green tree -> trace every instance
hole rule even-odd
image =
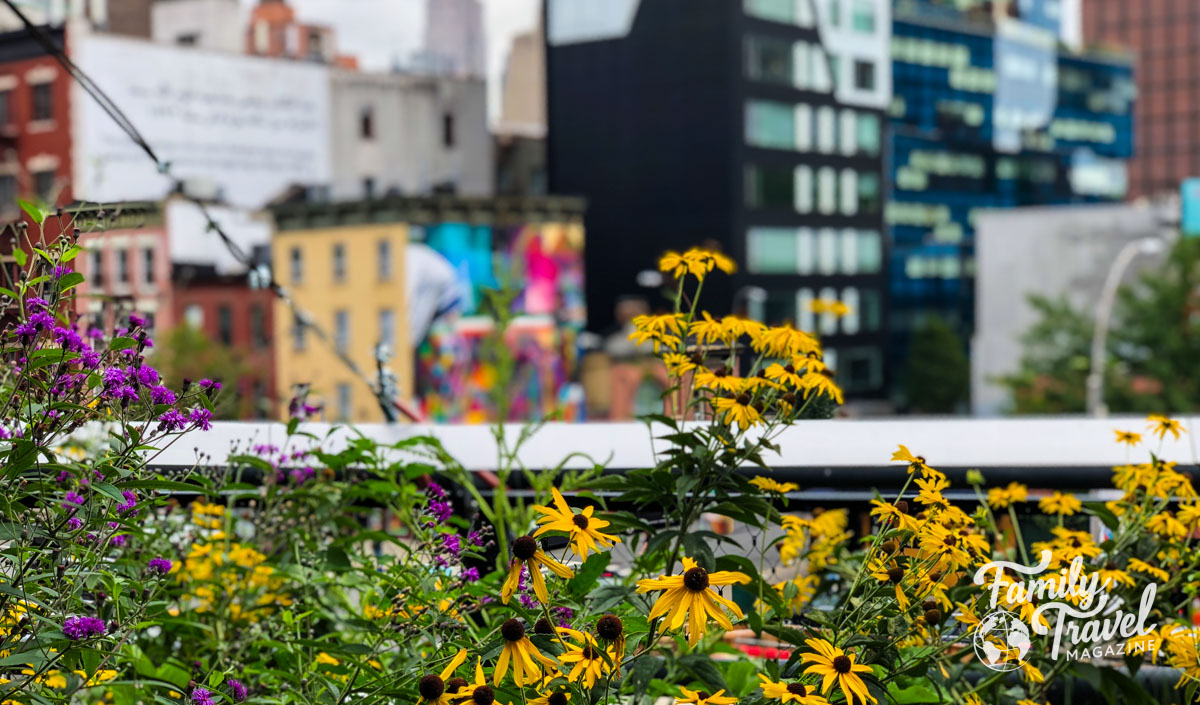
[[[254,400],[241,393],[239,381],[250,371],[240,352],[211,339],[204,332],[184,323],[173,329],[156,342],[151,362],[164,378],[174,380],[191,379],[194,383],[206,378],[221,381],[223,388],[214,407],[214,418],[225,420],[242,418],[257,415],[258,410],[254,408]]]
[[[930,315],[915,332],[910,346],[905,379],[905,388],[910,410],[924,413],[953,413],[967,397],[969,386],[969,368],[962,341],[949,324],[939,317]]]

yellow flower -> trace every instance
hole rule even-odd
[[[1041,683],[1045,681],[1045,676],[1039,669],[1030,662],[1027,661],[1021,664],[1020,669],[1028,682],[1035,683]]]
[[[721,695],[726,691],[720,690],[711,695],[704,691],[692,691],[680,685],[681,696],[676,697],[675,705],[732,705],[737,702],[737,698]]]
[[[573,512],[557,488],[551,487],[554,508],[533,504],[532,509],[544,515],[538,521],[542,526],[532,535],[536,538],[549,531],[559,531],[567,533],[573,550],[581,559],[586,559],[589,551],[598,552],[622,541],[619,537],[599,532],[611,523],[593,516],[594,507],[588,506],[579,515]]]
[[[501,625],[500,631],[504,641],[504,645],[495,667],[493,683],[499,686],[507,672],[511,660],[514,681],[518,687],[537,682],[541,677],[541,669],[539,663],[549,669],[556,669],[557,665],[553,660],[543,655],[526,635],[524,623],[517,619],[509,619]]]
[[[772,363],[766,369],[764,373],[767,379],[773,380],[778,383],[786,383],[796,388],[800,388],[803,384],[801,375],[796,372],[796,368],[791,364],[785,366],[778,363]]]
[[[1007,507],[1014,503],[1026,501],[1027,497],[1027,486],[1016,482],[1010,482],[1005,488],[993,488],[988,491],[987,496],[987,502],[994,509],[999,509]]]
[[[844,404],[844,395],[841,389],[834,381],[834,373],[826,368],[818,372],[807,372],[802,379],[803,385],[807,390],[825,394],[838,404]]]
[[[1171,667],[1182,670],[1182,674],[1175,686],[1176,690],[1187,681],[1200,681],[1200,640],[1195,629],[1173,633],[1167,645],[1168,662]]]
[[[716,268],[728,274],[734,273],[736,266],[732,259],[718,252],[696,248],[692,248],[682,254],[672,251],[667,252],[659,259],[659,270],[665,272],[671,272],[674,277],[678,278],[687,274],[692,274],[702,281],[706,274]]]
[[[739,572],[723,571],[709,573],[689,557],[683,557],[683,574],[639,580],[637,584],[637,592],[664,591],[657,599],[649,615],[650,620],[666,615],[666,629],[678,629],[688,621],[688,642],[694,646],[705,633],[709,615],[725,630],[733,630],[733,624],[720,607],[726,607],[740,619],[744,616],[740,608],[733,602],[721,596],[711,587],[749,583],[751,578]]]
[[[1193,529],[1200,524],[1200,502],[1190,502],[1185,504],[1181,503],[1178,507],[1177,518],[1189,528]]]
[[[62,689],[66,688],[67,684],[65,676],[57,670],[50,670],[45,675],[40,678],[41,682],[46,686],[51,688]]]
[[[339,666],[341,662],[324,651],[317,654],[314,662],[321,665]]]
[[[584,642],[580,645],[566,643],[566,651],[559,655],[559,660],[566,664],[574,664],[566,678],[572,682],[577,682],[582,679],[585,687],[590,690],[600,678],[611,670],[600,646],[592,635],[586,632],[574,632],[575,636]],[[615,661],[611,653],[607,660]]]
[[[789,325],[782,326],[766,328],[751,334],[751,343],[755,351],[765,353],[768,357],[779,358],[790,358],[811,352],[816,353],[820,351],[820,344],[809,334],[795,329]]]
[[[1135,432],[1116,429],[1114,429],[1117,443],[1124,443],[1130,446],[1134,446],[1141,442],[1141,434]]]
[[[870,504],[874,506],[870,511],[871,515],[877,517],[885,527],[890,522],[894,521],[899,528],[912,531],[917,529],[916,520],[907,513],[907,503],[899,506],[877,499],[871,499]]]
[[[568,567],[551,558],[541,550],[535,537],[526,535],[514,540],[512,546],[512,558],[510,562],[508,575],[502,587],[501,596],[503,604],[508,604],[519,582],[522,566],[529,570],[531,583],[538,598],[543,604],[549,604],[549,594],[541,570],[542,565],[561,578],[568,579],[574,577],[573,571]]]
[[[1039,500],[1039,507],[1042,512],[1051,515],[1056,515],[1069,516],[1073,515],[1082,509],[1082,503],[1073,494],[1056,491],[1050,495]]]
[[[682,314],[660,314],[658,315],[638,315],[631,320],[636,330],[628,337],[638,345],[648,341],[653,341],[653,349],[657,354],[661,344],[672,348],[679,345],[683,319]]]
[[[1164,538],[1177,540],[1181,541],[1186,538],[1189,532],[1185,525],[1178,520],[1169,512],[1161,512],[1150,519],[1146,525],[1149,530]]]
[[[710,370],[706,367],[698,367],[694,377],[694,385],[698,388],[708,389],[719,392],[726,392],[736,394],[741,392],[745,381],[740,377],[731,375],[723,365],[714,370]]]
[[[756,476],[748,482],[763,491],[784,494],[798,490],[799,486],[794,483],[781,483],[769,478],[761,476]]]
[[[712,400],[713,407],[719,413],[726,424],[735,423],[743,431],[761,421],[762,417],[758,409],[752,405],[750,395],[744,392],[735,397],[717,397]]]
[[[798,682],[787,683],[781,682],[772,682],[766,675],[758,674],[760,681],[760,689],[763,693],[764,700],[777,700],[783,703],[795,702],[799,705],[825,705],[828,701],[816,693],[814,688],[802,684]]]
[[[727,343],[732,341],[729,331],[722,322],[715,319],[705,310],[701,318],[690,323],[690,332],[699,345],[703,345],[720,342]]]
[[[849,306],[841,301],[833,299],[815,299],[810,304],[810,310],[816,314],[831,314],[839,318],[848,314],[851,310]]]
[[[467,649],[460,649],[439,674],[427,674],[418,681],[418,691],[420,695],[415,705],[419,705],[426,701],[435,705],[449,705],[452,694],[446,691],[446,683],[452,676],[454,672],[465,660],[467,656]]]
[[[898,450],[894,452],[891,458],[892,461],[900,461],[908,463],[908,475],[919,470],[923,473],[929,468],[924,457],[912,454],[905,445],[899,445]]]
[[[102,669],[97,671],[90,677],[82,670],[75,670],[74,673],[80,676],[84,681],[84,687],[92,687],[113,680],[118,676],[118,671],[111,669]]]
[[[1146,418],[1150,423],[1149,428],[1161,441],[1167,433],[1171,433],[1174,439],[1178,440],[1182,432],[1184,432],[1180,421],[1157,414],[1151,414]]]
[[[1128,563],[1127,568],[1132,571],[1145,574],[1155,578],[1163,582],[1169,581],[1170,576],[1167,572],[1140,559],[1135,558],[1131,558]]]
[[[808,639],[805,643],[817,653],[806,653],[802,655],[802,662],[811,664],[803,673],[811,673],[822,677],[822,693],[827,694],[835,682],[841,690],[849,705],[853,705],[857,702],[865,703],[869,701],[877,704],[877,699],[869,693],[865,683],[858,673],[871,673],[871,667],[855,663],[855,656],[847,653],[823,639]]]

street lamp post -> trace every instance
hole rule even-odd
[[[1106,359],[1106,345],[1109,323],[1117,289],[1125,271],[1138,254],[1150,255],[1162,252],[1164,248],[1164,241],[1157,237],[1145,237],[1128,243],[1119,251],[1108,272],[1096,309],[1090,359],[1090,367],[1086,382],[1086,410],[1088,415],[1098,417],[1106,416],[1107,410],[1103,397],[1104,371]]]

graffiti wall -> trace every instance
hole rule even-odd
[[[449,261],[457,273],[461,311],[438,320],[417,350],[417,392],[423,413],[429,420],[480,423],[496,419],[502,405],[507,407],[507,420],[527,420],[557,416],[565,420],[583,419],[582,389],[578,381],[578,336],[586,321],[583,281],[583,227],[577,224],[541,223],[502,228],[449,223],[426,227],[425,242]],[[501,290],[511,293],[511,323],[501,336],[488,302]],[[509,383],[503,384],[505,357],[511,355],[512,367]]]

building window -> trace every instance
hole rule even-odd
[[[363,106],[360,111],[360,138],[364,140],[371,140],[375,138],[374,121],[374,112],[372,106]]]
[[[812,211],[814,204],[814,183],[812,169],[806,165],[802,165],[795,168],[795,209],[800,213],[807,213]]]
[[[857,172],[852,169],[843,169],[840,175],[840,210],[843,215],[854,215],[858,210]]]
[[[352,403],[352,396],[350,384],[346,383],[339,383],[336,389],[338,421],[351,421]]]
[[[789,24],[797,23],[798,18],[795,11],[797,3],[793,0],[744,0],[743,11],[750,16],[770,21]]]
[[[822,335],[832,335],[837,333],[838,323],[838,318],[833,312],[825,312],[820,315],[819,320],[819,330]],[[823,301],[827,302],[837,300],[837,291],[830,287],[826,287],[820,290],[819,298]]]
[[[840,322],[843,333],[850,335],[858,333],[860,329],[860,305],[859,290],[855,287],[847,287],[842,291],[841,300],[847,307],[847,312],[842,317]]]
[[[856,127],[857,134],[856,138],[858,150],[871,155],[878,155],[880,148],[880,121],[877,115],[870,113],[858,113]]]
[[[43,170],[33,172],[32,176],[33,180],[33,190],[35,195],[45,201],[50,202],[54,195],[56,179],[54,170]]]
[[[373,177],[364,177],[362,181],[362,186],[365,199],[370,199],[374,198],[376,181]]]
[[[856,127],[857,117],[855,110],[843,109],[840,114],[839,134],[840,150],[842,154],[848,156],[852,155],[856,152],[857,144],[857,129]]]
[[[16,180],[15,176],[7,174],[5,175],[0,175],[0,212],[12,210],[16,207],[17,201],[17,195]]]
[[[818,231],[817,239],[816,268],[818,273],[825,275],[836,274],[838,267],[838,239],[837,232],[831,228],[823,228]]]
[[[858,273],[858,259],[857,255],[858,239],[858,232],[853,229],[844,229],[840,235],[840,250],[839,254],[840,262],[840,273],[851,275]]]
[[[143,282],[148,285],[153,285],[155,280],[155,254],[154,249],[150,247],[142,248],[142,266]]]
[[[865,172],[858,175],[857,186],[859,207],[863,212],[872,213],[879,212],[881,199],[879,175],[871,172]]]
[[[39,83],[31,85],[32,103],[32,119],[38,121],[53,119],[52,88],[52,83]]]
[[[12,120],[12,90],[2,90],[0,93],[0,124],[5,126],[10,124]]]
[[[867,34],[873,34],[875,30],[875,8],[872,0],[853,0],[851,19],[851,27],[856,31]]]
[[[339,353],[346,354],[348,353],[350,342],[349,319],[349,313],[345,310],[339,310],[335,312],[335,346]]]
[[[346,274],[346,266],[344,244],[338,243],[333,245],[332,252],[333,280],[339,283],[344,282]]]
[[[798,272],[797,230],[793,228],[771,227],[751,227],[747,234],[747,268],[752,273],[778,274]]]
[[[129,284],[129,268],[128,253],[126,249],[122,248],[115,251],[117,262],[117,281],[122,284]]]
[[[795,108],[795,146],[798,151],[807,152],[811,150],[812,146],[813,121],[812,112],[812,107],[808,104],[798,104]]]
[[[183,318],[186,325],[196,330],[203,330],[204,320],[204,311],[201,305],[197,304],[189,304],[184,310]]]
[[[872,91],[875,89],[875,64],[870,61],[856,59],[854,62],[854,87],[859,90]]]
[[[377,248],[378,276],[381,281],[387,281],[391,279],[392,275],[392,263],[391,244],[389,240],[384,239],[377,242]]]
[[[179,46],[189,47],[196,46],[199,42],[199,34],[193,32],[191,33],[182,33],[176,36],[175,43]]]
[[[858,232],[858,242],[856,247],[857,259],[857,269],[864,274],[872,274],[880,271],[882,264],[882,257],[880,233],[874,230],[863,230]]]
[[[218,307],[217,316],[218,339],[223,344],[227,346],[231,346],[233,342],[233,328],[232,311],[229,305],[222,305]]]
[[[444,148],[451,148],[455,146],[455,139],[456,141],[454,115],[450,113],[444,113],[442,117],[442,140]]]
[[[815,318],[813,310],[813,302],[815,297],[810,289],[805,288],[800,290],[796,293],[796,325],[799,330],[809,332],[813,332],[815,328]]]
[[[300,284],[303,280],[303,266],[302,253],[300,247],[293,247],[290,252],[291,280],[293,284]]]
[[[293,315],[292,335],[293,349],[297,351],[303,351],[306,346],[306,326],[302,320],[298,315]]]
[[[829,153],[833,152],[837,143],[837,129],[835,111],[832,107],[822,106],[817,110],[816,133],[816,142],[818,150],[823,153]]]
[[[828,0],[829,14],[829,22],[831,26],[838,27],[841,22],[841,5],[840,0]]]
[[[749,79],[785,85],[793,85],[795,78],[793,66],[793,46],[791,42],[773,37],[750,36],[745,39],[746,55],[746,71]]]
[[[795,194],[794,177],[794,168],[752,165],[747,168],[746,177],[746,205],[755,208],[784,208],[791,209],[794,205]]]
[[[799,228],[797,232],[797,273],[802,274],[811,274],[814,270],[815,259],[814,258],[814,248],[815,238],[811,228]]]
[[[395,321],[394,312],[390,309],[382,309],[379,315],[379,342],[394,350]]]
[[[881,356],[879,350],[875,348],[856,348],[843,351],[842,365],[839,371],[839,380],[848,391],[868,390],[877,389],[881,386],[883,381]]]
[[[817,185],[817,210],[823,214],[833,214],[837,207],[837,173],[832,167],[823,167],[818,170]]]
[[[746,106],[745,115],[745,138],[748,145],[759,147],[793,150],[796,146],[795,127],[794,123],[795,112],[792,106],[786,103],[770,101],[749,101]]]
[[[87,276],[89,284],[93,287],[102,287],[104,282],[103,257],[103,252],[99,249],[94,249],[89,252],[88,271]]]
[[[253,346],[262,349],[268,347],[268,340],[265,321],[265,312],[263,306],[258,303],[250,307],[250,321]]]

